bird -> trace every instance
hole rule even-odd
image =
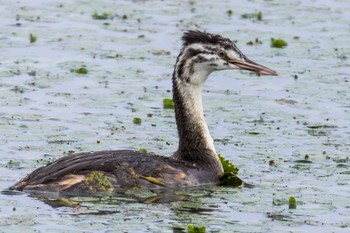
[[[220,177],[225,173],[217,153],[204,116],[201,93],[205,82],[212,72],[223,70],[244,70],[252,72],[258,75],[267,75],[276,76],[277,74],[274,70],[258,64],[247,58],[230,39],[220,35],[197,30],[186,30],[182,37],[182,47],[176,60],[172,77],[174,109],[179,139],[178,148],[173,155],[168,157],[134,150],[109,150],[79,153],[62,157],[42,167],[38,168],[9,188],[15,190],[33,192],[57,192],[63,195],[82,193],[103,192],[107,191],[120,192],[136,187],[146,187],[152,189],[164,188],[169,189],[207,185],[211,186],[220,185]],[[101,183],[95,183],[96,179]]]

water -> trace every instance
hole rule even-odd
[[[0,194],[0,232],[184,232],[188,224],[205,225],[208,232],[348,232],[350,225],[349,181],[350,129],[349,58],[350,54],[349,35],[350,6],[346,0],[331,1],[234,1],[182,1],[43,1],[5,1],[1,1],[0,58],[0,127],[0,190],[5,189],[34,169],[71,151],[75,152],[107,149],[144,148],[159,154],[169,155],[176,150],[177,136],[173,111],[162,108],[162,99],[171,97],[171,75],[174,61],[180,47],[180,37],[185,29],[199,29],[222,34],[236,41],[239,48],[251,59],[276,70],[281,75],[277,77],[258,77],[245,73],[228,71],[213,74],[206,83],[203,95],[206,118],[218,151],[240,168],[239,176],[248,183],[254,184],[255,188],[236,189],[217,187],[193,191],[182,191],[177,202],[145,204],[142,200],[125,197],[79,199],[81,205],[74,207],[53,207],[38,199],[27,194],[9,195]],[[270,37],[285,39],[289,45],[283,49],[270,48]],[[91,18],[95,11],[100,14],[107,12],[114,19],[98,20]],[[252,18],[244,19],[240,15],[260,12],[263,17],[262,21]],[[297,198],[297,209],[288,209],[288,199],[292,196]],[[84,76],[70,71],[85,66],[89,72]],[[257,38],[264,43],[250,46],[245,43]],[[142,125],[133,125],[132,117],[142,117]],[[38,38],[32,45],[29,40],[30,32]],[[312,163],[302,163],[306,154]],[[276,166],[268,165],[273,160]]]

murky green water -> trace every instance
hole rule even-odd
[[[240,177],[257,187],[250,189],[213,188],[193,191],[181,191],[181,201],[168,203],[144,204],[128,197],[87,199],[78,207],[65,207],[55,208],[25,194],[12,196],[0,194],[0,232],[184,232],[188,224],[206,225],[208,232],[348,232],[350,227],[350,160],[350,71],[349,16],[350,6],[347,0],[327,1],[191,1],[14,1],[6,0],[0,2],[0,129],[0,189],[3,190],[37,167],[70,151],[84,151],[108,149],[145,148],[160,154],[169,155],[176,150],[177,138],[173,111],[162,109],[162,99],[171,97],[171,75],[175,58],[180,47],[180,37],[185,29],[200,29],[222,34],[236,40],[238,45],[251,59],[279,71],[280,77],[261,77],[239,72],[223,72],[212,74],[205,87],[204,100],[206,117],[218,151],[240,168]],[[289,45],[283,49],[270,48],[270,37],[285,39]],[[101,14],[108,12],[111,17],[105,21],[92,19],[94,12]],[[262,11],[263,21],[240,16]],[[292,196],[297,198],[297,209],[288,209],[288,199]],[[70,70],[85,67],[90,71],[83,76]],[[132,117],[142,117],[142,125],[133,125]],[[29,37],[30,33],[38,38],[31,45]],[[263,44],[246,45],[258,38]],[[312,163],[304,163],[305,154]],[[275,166],[268,165],[273,159]]]

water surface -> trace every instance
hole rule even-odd
[[[0,190],[5,189],[34,169],[69,152],[94,151],[107,149],[144,148],[159,154],[170,156],[177,147],[177,135],[173,110],[163,109],[162,98],[171,98],[171,75],[174,62],[181,45],[180,38],[185,29],[200,29],[224,35],[237,42],[238,47],[252,60],[277,70],[279,77],[259,77],[243,72],[228,71],[213,74],[205,84],[204,101],[206,118],[218,151],[240,168],[239,177],[256,187],[251,189],[213,188],[179,193],[181,201],[166,203],[145,204],[128,197],[86,199],[77,207],[53,207],[38,199],[27,195],[0,195],[0,232],[184,232],[188,224],[205,225],[208,232],[348,232],[350,225],[349,181],[350,167],[350,115],[349,16],[350,6],[346,0],[328,1],[215,1],[123,1],[11,1],[1,1],[0,59]],[[282,49],[270,48],[270,37],[284,39],[289,45]],[[96,20],[91,16],[95,13],[109,13],[108,20]],[[292,196],[297,198],[297,209],[288,209],[288,199]],[[84,66],[90,71],[86,74],[77,74],[71,71]],[[263,16],[261,21],[254,17],[241,16],[260,12]],[[142,118],[142,125],[133,125],[133,116]],[[30,43],[30,32],[37,37],[36,43]],[[257,38],[262,44],[246,45]],[[303,162],[306,155],[311,163]],[[270,161],[274,161],[275,166],[269,166]]]

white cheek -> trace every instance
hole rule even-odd
[[[233,51],[227,51],[227,56],[232,59],[237,59],[241,60],[240,56],[235,52]]]
[[[207,64],[201,63],[196,65],[195,64],[193,75],[192,73],[191,82],[193,84],[200,85],[204,83],[208,77],[209,75],[213,70],[208,69]]]

